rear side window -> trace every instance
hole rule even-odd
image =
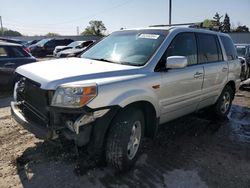
[[[24,51],[21,47],[9,47],[11,52],[12,57],[17,58],[25,57],[29,57],[29,54]]]
[[[197,34],[198,44],[198,59],[199,63],[206,63],[222,61],[222,54],[220,46],[216,35],[207,34],[203,34],[199,33],[201,34]]]
[[[56,44],[55,40],[51,40],[49,41],[48,41],[46,45],[47,47],[51,47],[52,48],[56,46]]]
[[[8,57],[8,54],[5,48],[4,47],[0,47],[0,58],[4,58]]]
[[[63,40],[56,40],[55,43],[56,41],[56,46],[61,45],[66,45],[66,42]]]
[[[228,37],[224,36],[220,36],[221,40],[226,52],[227,57],[229,61],[232,60],[238,59],[237,58],[237,52],[233,44],[232,40]]]
[[[198,64],[197,63],[197,50],[196,41],[194,33],[180,33],[182,34],[178,34],[173,40],[168,48],[166,54],[167,52],[166,57],[173,56],[184,56],[186,57],[188,61],[188,65]]]

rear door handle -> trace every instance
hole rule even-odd
[[[199,78],[203,76],[203,73],[199,72],[197,72],[194,74],[194,78]]]

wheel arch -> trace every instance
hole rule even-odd
[[[228,82],[225,87],[227,86],[231,87],[232,90],[235,95],[236,91],[236,86],[235,82],[231,80],[231,81]],[[234,96],[233,94],[233,98],[234,100]]]
[[[147,101],[138,101],[128,104],[124,107],[122,109],[133,107],[138,109],[141,110],[144,116],[145,124],[145,136],[151,138],[152,138],[156,135],[158,128],[159,123],[159,119],[157,116],[157,114],[155,108],[153,104]]]

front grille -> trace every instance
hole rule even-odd
[[[22,76],[18,83],[18,85],[16,89],[17,97],[17,102],[20,102],[22,105],[21,109],[24,115],[28,118],[40,124],[48,125],[49,123],[49,114],[48,107],[50,102],[49,91],[41,89],[40,84],[33,81],[27,78],[23,77]]]

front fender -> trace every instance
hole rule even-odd
[[[158,98],[154,92],[141,89],[134,89],[136,90],[131,90],[124,93],[123,93],[115,98],[111,101],[110,105],[118,105],[123,108],[126,106],[135,102],[144,101],[151,103],[153,105],[156,112],[156,115],[158,118],[160,113],[159,108],[159,104],[157,101]]]

